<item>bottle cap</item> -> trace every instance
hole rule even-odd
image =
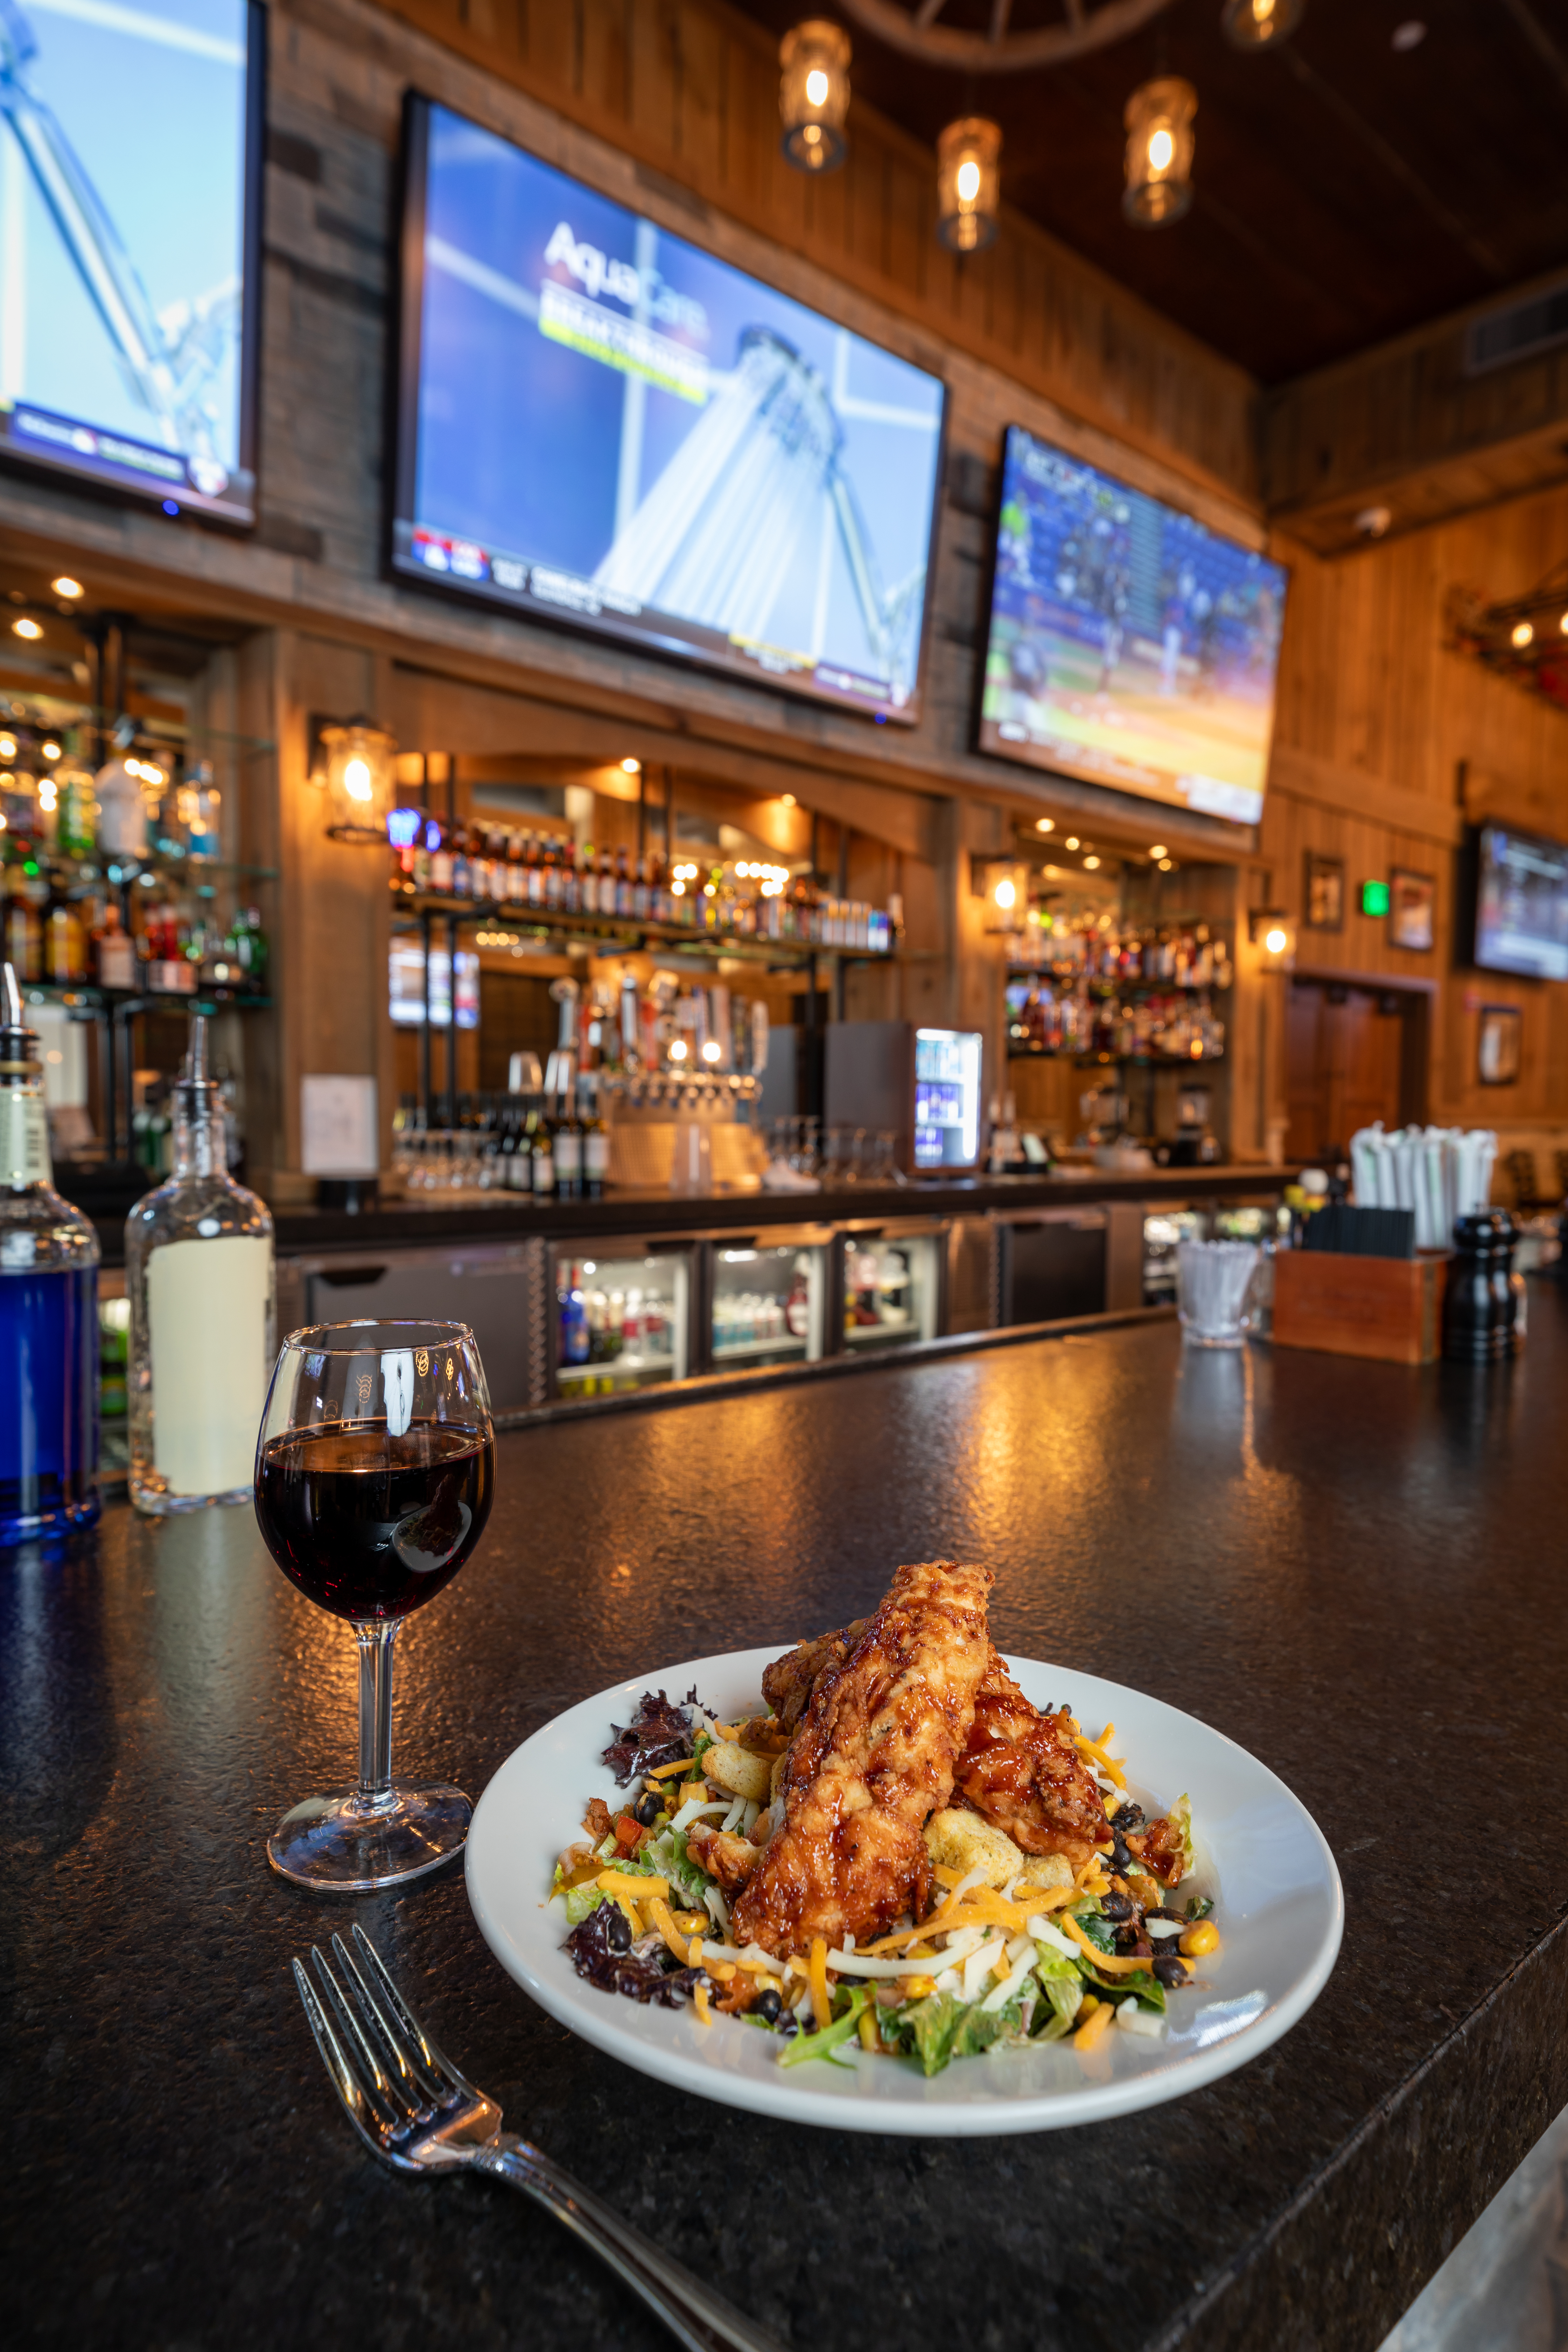
[[[13,965],[7,961],[3,966],[3,1002],[0,1006],[0,1077],[39,1076],[43,1073],[39,1035],[25,1024],[21,998]]]
[[[205,1120],[214,1118],[219,1088],[208,1076],[206,1056],[206,1017],[195,1012],[190,1015],[188,1049],[180,1078],[175,1088],[177,1107],[187,1121]]]

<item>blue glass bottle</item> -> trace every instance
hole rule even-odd
[[[37,1035],[23,1025],[20,998],[12,967],[6,963],[0,1029],[0,1545],[88,1524],[99,1516],[97,1480],[99,1430],[98,1240],[89,1222],[60,1198],[52,1186],[42,1060]]]

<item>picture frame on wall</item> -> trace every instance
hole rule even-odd
[[[1478,1035],[1478,1080],[1485,1086],[1505,1086],[1517,1083],[1521,1071],[1522,1013],[1519,1006],[1484,1005],[1480,1008]]]
[[[1435,948],[1436,913],[1436,877],[1409,870],[1394,868],[1389,875],[1390,898],[1388,919],[1390,945],[1410,951],[1429,952]]]
[[[1344,860],[1308,849],[1305,854],[1305,872],[1302,905],[1304,926],[1318,930],[1338,932],[1343,929],[1345,872]]]

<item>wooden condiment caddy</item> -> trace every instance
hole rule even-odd
[[[1441,1352],[1443,1302],[1449,1264],[1447,1252],[1420,1253],[1409,1259],[1304,1250],[1281,1251],[1276,1258],[1272,1337],[1275,1344],[1407,1364],[1435,1361]]]

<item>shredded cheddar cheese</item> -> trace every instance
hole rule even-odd
[[[682,1965],[688,1965],[688,1944],[679,1930],[665,1901],[656,1895],[649,1900],[647,1908],[652,1925],[658,1928],[669,1950]]]
[[[655,1897],[668,1898],[670,1890],[668,1878],[652,1874],[623,1874],[609,1867],[599,1874],[595,1883],[601,1889],[614,1895],[645,1903]]]
[[[832,2021],[831,2003],[826,1979],[826,1946],[825,1938],[819,1937],[813,1939],[808,1966],[808,1982],[813,2007],[818,2029],[826,2029]]]
[[[693,1988],[693,2002],[700,2021],[705,2026],[710,2025],[713,2021],[710,2007],[707,1989],[700,1984]]]
[[[1091,1958],[1097,1968],[1106,1974],[1120,1975],[1151,1971],[1151,1962],[1146,1957],[1121,1957],[1102,1951],[1089,1938],[1076,1920],[1069,1915],[1065,1916],[1062,1924],[1068,1933]]]
[[[1092,1997],[1087,1997],[1081,2008],[1092,2011],[1072,2034],[1074,2048],[1086,2053],[1094,2049],[1111,2022],[1116,2011],[1110,2004],[1094,2002]]]

